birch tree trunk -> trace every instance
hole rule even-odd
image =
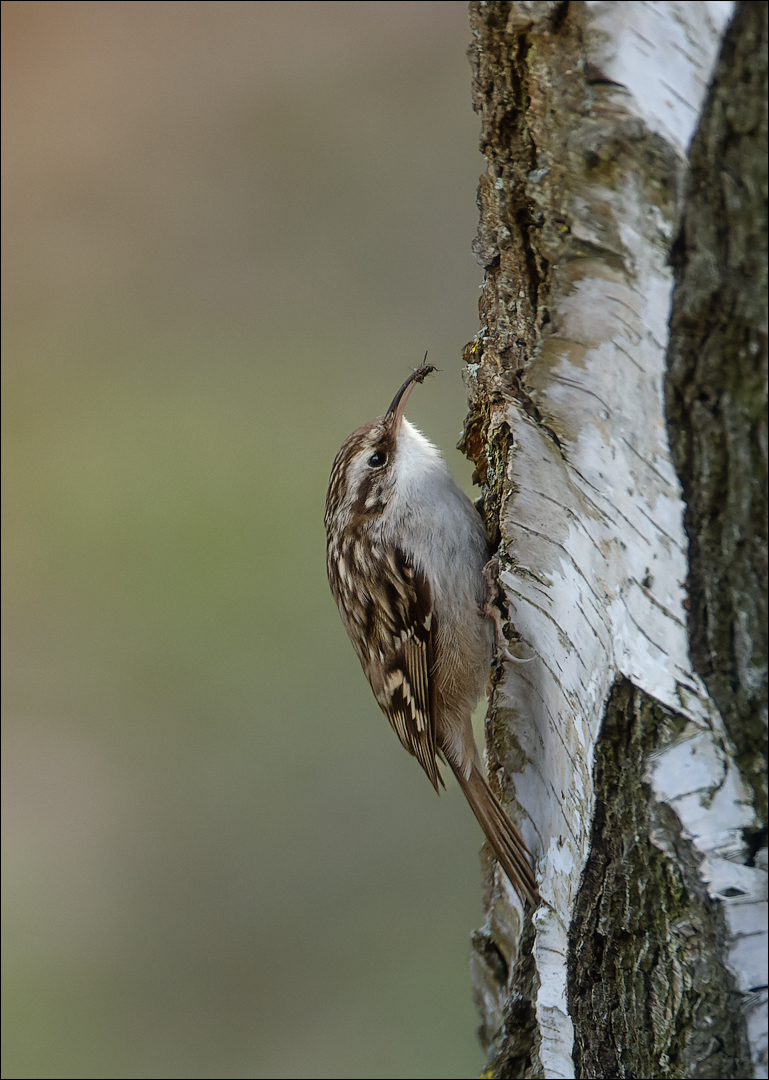
[[[489,777],[536,856],[543,904],[530,918],[490,859],[486,866],[485,926],[474,934],[473,979],[490,1077],[766,1077],[766,37],[766,3],[471,2],[473,90],[488,167],[479,187],[480,222],[474,250],[485,271],[480,306],[482,329],[464,353],[471,405],[462,446],[476,466],[487,523],[499,550],[512,642],[529,663],[499,667],[486,719]]]

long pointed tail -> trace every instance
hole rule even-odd
[[[473,764],[469,777],[465,777],[459,769],[454,770],[457,779],[481,827],[494,850],[498,860],[514,888],[523,901],[536,907],[539,901],[538,888],[531,864],[531,856],[523,840],[491,791],[479,768]]]

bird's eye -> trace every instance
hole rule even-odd
[[[370,468],[380,468],[387,463],[387,454],[383,451],[376,451],[368,458],[367,463]]]

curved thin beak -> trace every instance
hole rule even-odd
[[[395,396],[385,416],[385,420],[391,420],[397,433],[400,428],[406,404],[412,389],[418,383],[422,383],[429,374],[436,370],[434,366],[423,363],[420,367],[415,370],[405,381]]]

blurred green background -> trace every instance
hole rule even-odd
[[[459,350],[478,328],[476,301],[481,274],[469,250],[477,216],[478,122],[471,109],[465,2],[35,2],[2,3],[4,108],[5,898],[4,1077],[470,1077],[482,1067],[468,973],[469,931],[481,922],[477,827],[455,784],[441,800],[400,746],[373,700],[338,618],[325,578],[323,508],[330,465],[341,442],[356,425],[380,413],[426,348],[441,372],[410,398],[409,416],[441,446],[467,491],[471,468],[454,449],[465,410]]]

